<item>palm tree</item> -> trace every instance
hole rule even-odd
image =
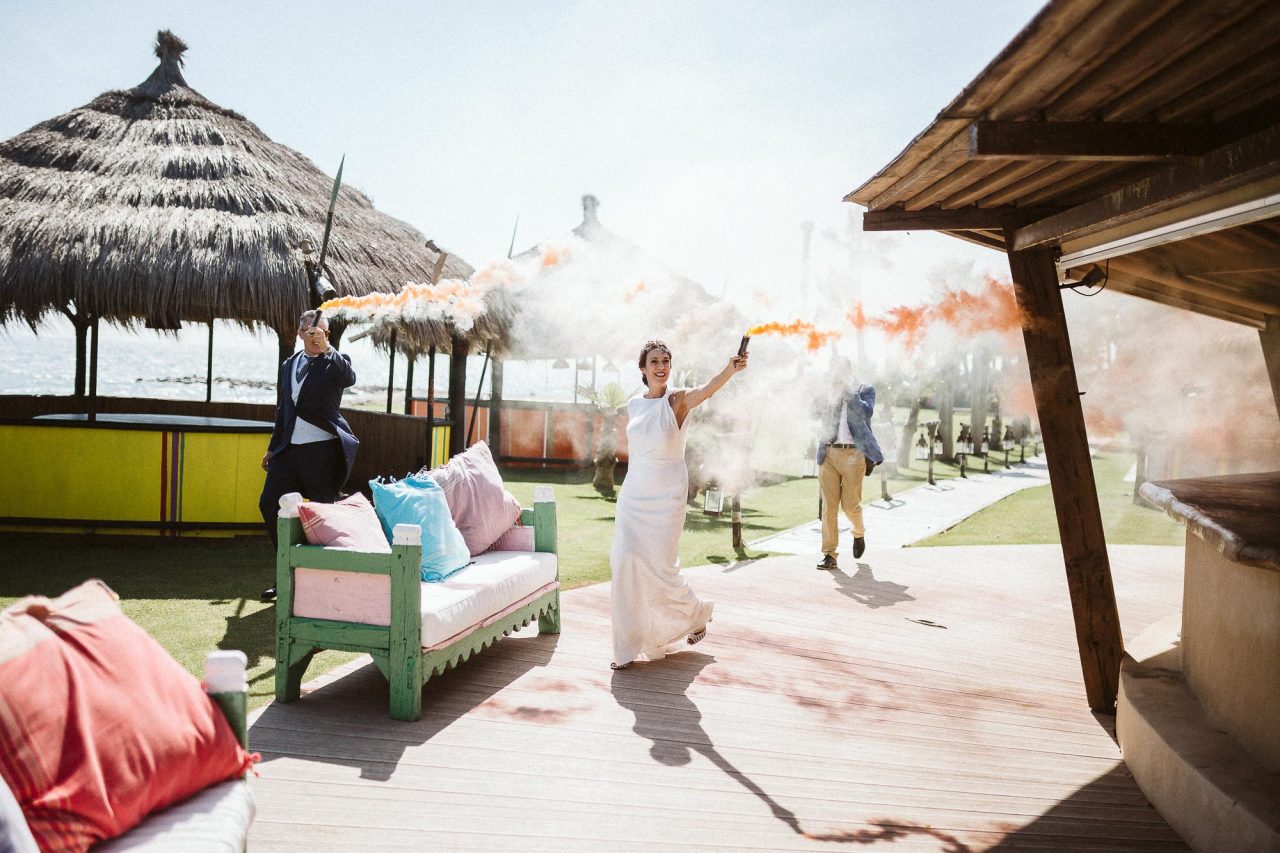
[[[601,432],[594,461],[595,471],[592,486],[603,495],[611,496],[615,493],[616,443],[618,423],[618,414],[627,401],[627,396],[619,383],[611,381],[598,390],[580,385],[579,392],[591,402],[601,414]]]

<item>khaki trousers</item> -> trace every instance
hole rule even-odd
[[[854,537],[863,537],[865,533],[862,508],[862,488],[866,464],[863,452],[853,448],[838,448],[830,447],[818,472],[822,503],[821,529],[822,533],[822,554],[835,557],[838,549],[838,512],[841,507],[851,524]]]

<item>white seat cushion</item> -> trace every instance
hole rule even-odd
[[[230,780],[205,789],[186,800],[161,811],[153,813],[124,835],[95,846],[93,850],[114,853],[122,851],[147,851],[151,853],[167,853],[171,851],[186,851],[190,853],[238,853],[246,849],[249,827],[256,812],[247,782],[243,780]]]
[[[557,572],[556,555],[542,552],[488,552],[475,557],[475,564],[439,583],[423,584],[422,605],[422,647],[428,648],[456,635],[556,580]]]
[[[422,583],[422,647],[427,648],[462,632],[556,580],[558,563],[554,553],[491,551],[475,557],[472,565],[439,583]],[[295,571],[294,616],[385,626],[390,625],[390,578],[385,575],[299,568]]]

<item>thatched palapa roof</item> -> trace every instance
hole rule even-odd
[[[406,314],[375,317],[361,329],[379,349],[399,352],[413,358],[423,356],[434,350],[441,354],[452,354],[454,336],[465,339],[471,353],[486,351],[500,358],[508,354],[516,312],[516,301],[507,288],[502,286],[486,286],[470,282],[446,281],[431,289],[447,295],[433,308],[422,306],[409,310]],[[417,287],[412,285],[405,290],[412,290]]]
[[[169,31],[159,33],[155,51],[161,62],[148,79],[133,89],[109,91],[84,106],[44,122],[0,144],[0,324],[18,319],[34,325],[43,315],[74,305],[75,312],[126,324],[140,319],[161,327],[216,318],[268,325],[291,335],[298,313],[310,307],[300,246],[305,239],[320,243],[333,180],[301,154],[270,139],[246,117],[209,101],[185,83],[181,70],[186,45]],[[325,272],[341,295],[359,295],[374,291],[395,291],[408,281],[429,282],[439,251],[410,225],[376,211],[365,194],[344,185],[336,209]],[[473,269],[451,254],[443,268],[443,278],[466,278]]]

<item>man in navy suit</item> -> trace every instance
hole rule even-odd
[[[349,356],[338,352],[329,343],[328,321],[316,311],[307,311],[300,317],[298,333],[304,348],[284,361],[279,370],[275,426],[261,465],[267,473],[259,505],[273,543],[277,542],[278,501],[281,496],[290,492],[300,492],[304,497],[317,502],[332,503],[349,475],[359,443],[339,409],[344,391],[357,381]],[[274,584],[261,594],[264,601],[276,597]]]
[[[818,421],[817,461],[822,502],[822,559],[816,568],[830,570],[837,569],[838,531],[838,512],[843,509],[851,524],[854,537],[852,553],[856,560],[865,552],[865,532],[862,509],[862,486],[864,477],[883,460],[883,455],[872,431],[870,422],[874,410],[876,395],[875,386],[852,382],[852,363],[846,358],[838,356],[832,359],[828,375],[829,393],[814,403],[814,414]]]

